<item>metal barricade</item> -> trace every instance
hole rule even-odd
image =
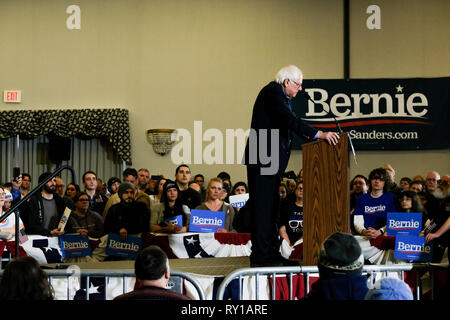
[[[90,278],[93,277],[105,278],[105,298],[108,287],[108,282],[109,278],[122,278],[123,284],[122,293],[126,293],[126,278],[136,277],[135,276],[134,270],[128,269],[119,270],[99,269],[88,269],[70,268],[64,269],[44,269],[49,278],[50,284],[53,285],[54,279],[57,278],[67,278],[67,297],[69,300],[72,294],[71,289],[71,277],[85,277],[86,285],[86,300],[89,300],[89,290]],[[196,291],[200,300],[205,300],[205,294],[199,282],[189,274],[175,270],[171,270],[170,275],[171,279],[179,277],[191,283]],[[3,270],[0,270],[0,278],[3,274]]]
[[[242,300],[242,281],[245,276],[255,276],[255,299],[259,301],[259,284],[258,277],[265,275],[267,276],[271,276],[271,299],[276,300],[276,279],[277,275],[282,275],[289,276],[288,287],[289,285],[289,300],[293,300],[293,276],[303,274],[305,281],[305,295],[309,293],[310,283],[310,278],[312,274],[316,274],[318,277],[318,266],[293,266],[291,267],[272,267],[250,268],[245,268],[236,270],[225,277],[218,289],[216,299],[219,300],[223,300],[225,291],[229,284],[235,279],[239,279],[239,300]],[[431,268],[427,265],[417,265],[404,263],[406,264],[378,265],[367,265],[363,267],[363,274],[368,275],[368,279],[373,283],[375,282],[375,273],[385,273],[386,277],[389,272],[399,272],[401,280],[404,280],[404,272],[413,270],[428,270]],[[419,273],[417,273],[416,284],[415,290],[416,294],[415,299],[420,300],[421,284],[419,277]]]

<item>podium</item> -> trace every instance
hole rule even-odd
[[[349,204],[350,200],[349,179],[349,138],[347,133],[341,133],[338,145],[333,146],[322,140],[308,143],[302,145],[303,169],[303,186],[304,190],[303,211],[303,265],[308,266],[312,266],[317,265],[318,259],[318,254],[321,244],[328,236],[337,231],[350,233],[350,208]]]

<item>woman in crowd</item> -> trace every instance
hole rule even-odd
[[[246,183],[242,181],[236,182],[232,189],[231,194],[231,195],[235,195],[248,193],[248,187]]]
[[[166,179],[162,178],[158,181],[158,186],[157,191],[159,191],[155,194],[153,194],[149,195],[150,200],[150,204],[151,208],[155,206],[161,202],[162,194],[163,196],[164,186],[167,181]]]
[[[207,188],[206,201],[201,204],[201,205],[196,207],[196,209],[201,210],[216,211],[220,211],[225,212],[225,224],[223,229],[218,229],[217,232],[235,232],[233,225],[233,220],[235,215],[235,211],[233,207],[227,203],[221,200],[221,196],[223,185],[223,181],[219,178],[212,178],[209,182]]]
[[[181,196],[177,184],[170,180],[167,180],[164,185],[160,203],[155,205],[152,209],[150,223],[151,232],[162,233],[183,233],[188,231],[190,211],[188,207],[182,204]]]
[[[281,238],[285,240],[291,247],[302,237],[303,233],[303,182],[297,182],[296,188],[294,191],[296,201],[287,203],[281,210],[280,215],[280,223],[279,234]]]
[[[74,198],[76,194],[80,192],[80,188],[79,185],[73,183],[69,183],[66,188],[65,195],[73,201]]]
[[[121,180],[117,177],[112,177],[108,180],[107,184],[107,188],[108,192],[107,193],[109,192],[109,196],[111,196],[116,193],[117,193],[119,187],[121,183]]]
[[[89,209],[89,197],[87,193],[83,192],[78,192],[73,199],[75,208],[72,210],[65,228],[65,233],[79,233],[84,237],[99,238],[105,235],[104,228],[104,222],[102,216],[98,213]]]
[[[371,171],[369,177],[369,192],[361,195],[357,198],[354,213],[354,226],[357,233],[367,237],[370,239],[374,239],[383,234],[386,230],[387,216],[387,212],[396,212],[396,207],[393,193],[387,191],[387,185],[389,178],[385,169],[381,168],[378,168]]]
[[[0,284],[0,301],[11,300],[33,301],[40,300],[53,300],[54,296],[53,290],[49,282],[46,274],[40,267],[37,261],[32,257],[26,256],[24,257],[16,258],[9,262],[4,271]]]
[[[0,225],[0,240],[15,241],[15,216],[16,215],[12,214],[3,221]],[[5,210],[5,202],[12,202],[12,194],[7,190],[0,187],[0,217],[4,215],[8,211],[10,207]],[[20,229],[24,229],[23,221],[19,218],[19,223]]]
[[[422,227],[424,227],[427,220],[428,219],[426,210],[423,206],[419,197],[414,191],[408,191],[410,190],[406,191],[402,191],[399,197],[398,202],[398,211],[401,212],[405,212],[422,213]]]

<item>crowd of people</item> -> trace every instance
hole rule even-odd
[[[131,234],[139,234],[144,232],[175,233],[188,232],[191,209],[226,212],[225,226],[216,232],[250,232],[251,224],[247,207],[237,208],[230,205],[229,196],[250,192],[245,181],[232,182],[230,175],[224,171],[206,182],[203,174],[197,174],[193,177],[188,165],[180,165],[175,170],[174,178],[151,175],[148,169],[126,168],[120,177],[111,177],[104,181],[91,170],[82,174],[81,185],[65,182],[59,177],[51,178],[42,188],[20,207],[20,223],[26,234],[34,234],[51,237],[67,233],[79,233],[84,237],[99,238],[110,233],[117,233],[124,240]],[[428,242],[435,242],[433,262],[439,262],[448,246],[450,223],[450,176],[431,171],[426,176],[402,177],[397,186],[394,168],[388,164],[372,170],[368,175],[358,174],[350,181],[350,212],[352,233],[373,239],[386,233],[387,212],[422,212],[424,226],[422,234]],[[292,173],[280,183],[280,205],[277,223],[280,243],[284,240],[292,247],[303,235],[303,175],[301,169],[297,176]],[[0,189],[0,215],[6,214],[11,206],[29,193],[32,188],[31,175],[22,172],[19,178],[3,185]],[[14,227],[8,229],[0,228],[0,238],[7,241],[14,241]],[[60,230],[58,225],[66,206],[72,210],[64,230]],[[39,175],[38,184],[47,179],[52,173],[46,172]],[[182,216],[180,221],[172,220],[178,216]],[[8,221],[13,222],[14,218],[10,216]]]

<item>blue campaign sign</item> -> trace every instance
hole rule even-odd
[[[390,236],[404,235],[417,236],[422,230],[422,213],[392,212],[387,212],[387,235]]]
[[[105,251],[107,255],[117,256],[131,260],[134,260],[140,251],[142,247],[142,239],[138,237],[128,235],[127,240],[123,242],[119,234],[115,234],[111,233],[112,234],[108,234],[107,246]]]
[[[164,220],[163,222],[169,223],[173,225],[183,226],[183,220],[182,215],[180,215]]]
[[[412,236],[404,236],[400,235],[396,237],[394,256],[395,259],[401,259],[413,261],[426,262],[431,262],[432,258],[433,250],[432,245],[426,243],[424,237]]]
[[[216,211],[200,210],[193,209],[191,212],[189,231],[193,232],[208,233],[215,233],[219,229],[224,228],[225,222],[225,212],[221,211]]]
[[[78,257],[90,256],[91,252],[89,239],[87,237],[83,237],[79,234],[66,234],[60,236],[59,241],[60,239],[60,245],[63,258]]]

